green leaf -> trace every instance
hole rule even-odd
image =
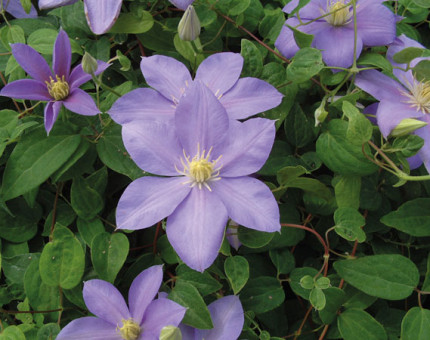
[[[58,31],[54,29],[46,28],[42,28],[37,30],[36,30],[29,35],[27,43],[30,46],[40,53],[43,54],[52,55],[53,53],[54,44],[56,40],[58,35]],[[71,44],[72,53],[82,54],[82,49],[76,41],[69,39]]]
[[[334,267],[340,277],[353,286],[369,295],[378,297],[389,300],[398,300],[406,298],[411,294],[419,282],[419,273],[417,268],[413,262],[404,256],[393,254],[391,255],[376,255],[350,260],[343,260],[334,262]]]
[[[314,120],[309,118],[302,109],[302,108],[299,104],[295,103],[292,107],[290,112],[285,119],[285,123],[284,125],[287,141],[298,148],[304,147],[314,140],[316,136],[317,130],[314,125]]]
[[[347,127],[346,137],[349,142],[360,146],[370,140],[372,136],[373,130],[372,124],[370,122],[363,114],[359,112],[357,108],[347,101],[343,101],[342,106],[342,110],[344,114],[348,117],[349,121],[348,128]]]
[[[26,337],[22,331],[16,326],[8,326],[0,335],[0,340],[26,340]]]
[[[2,257],[2,267],[5,277],[11,282],[20,286],[23,286],[25,273],[30,264],[38,258],[39,254],[25,253],[27,254],[21,254],[14,256],[10,258]]]
[[[414,67],[412,69],[416,79],[420,81],[426,81],[430,80],[430,60],[422,60]]]
[[[420,57],[426,56],[430,56],[430,51],[427,50],[423,48],[415,47],[407,47],[394,54],[393,57],[394,62],[402,64],[406,64],[410,63],[413,59]]]
[[[274,43],[279,35],[280,32],[283,26],[285,21],[285,17],[283,12],[282,12],[281,8],[277,8],[272,10],[268,9],[265,9],[265,16],[261,21],[259,25],[259,31],[260,35],[268,39]],[[282,65],[276,64],[280,66]]]
[[[202,296],[205,296],[215,292],[222,288],[222,284],[215,279],[206,271],[202,273],[195,271],[188,267],[183,263],[176,268],[176,272],[178,277],[178,280],[185,281],[191,284],[196,287]]]
[[[294,268],[295,266],[295,259],[293,255],[289,249],[287,248],[284,248],[280,249],[273,249],[269,251],[269,255],[273,263],[277,269],[278,275],[281,274],[287,274],[291,272]]]
[[[299,83],[304,82],[308,80],[320,72],[324,65],[322,61],[322,56],[320,51],[316,49],[308,47],[305,47],[297,52],[293,58],[292,62],[288,65],[287,70],[287,79]]]
[[[315,285],[315,281],[313,277],[309,275],[304,275],[300,280],[300,286],[304,289],[309,290],[313,289]]]
[[[341,207],[336,210],[334,214],[335,228],[336,233],[342,237],[349,241],[354,241],[356,240],[360,243],[366,241],[366,235],[362,228],[366,224],[364,217],[359,213],[357,209],[352,208],[348,207]]]
[[[412,307],[407,313],[404,317],[402,321],[401,328],[401,340],[426,340],[430,339],[430,310],[417,307]]]
[[[358,65],[366,65],[375,66],[382,69],[383,71],[388,72],[392,72],[393,67],[391,63],[382,55],[378,53],[366,53],[361,55],[357,62]]]
[[[81,177],[76,177],[73,181],[71,189],[71,203],[74,210],[78,216],[84,219],[89,220],[94,218],[103,208],[104,203],[102,197],[95,189],[91,188],[87,181]]]
[[[241,39],[241,54],[244,59],[244,63],[242,71],[242,76],[260,77],[263,69],[263,64],[261,52],[259,50],[250,40],[246,39]]]
[[[402,156],[406,157],[410,157],[414,155],[421,149],[424,144],[424,140],[420,137],[416,135],[412,135],[408,135],[399,137],[394,139],[392,143],[392,149],[397,152],[400,152]]]
[[[337,324],[341,335],[344,340],[387,340],[387,335],[382,325],[378,322],[369,314],[364,311],[356,309],[348,309],[341,314],[338,318]]]
[[[182,40],[179,36],[179,34],[176,34],[174,38],[174,45],[177,51],[186,59],[190,62],[194,69],[196,69],[201,62],[205,59],[205,56],[201,53],[197,53],[194,47],[193,46],[194,43],[197,48],[197,49],[201,49],[201,44],[199,39],[196,39],[193,43],[190,41],[186,41]]]
[[[234,256],[227,258],[224,264],[224,270],[227,277],[230,283],[232,288],[235,295],[239,293],[245,285],[248,280],[249,276],[249,266],[248,262],[244,257],[240,256]]]
[[[170,243],[167,238],[167,235],[162,235],[157,241],[157,248],[160,253],[161,256],[164,261],[169,264],[175,264],[180,262],[180,259],[176,252]]]
[[[31,9],[32,3],[31,5],[31,0],[20,0],[20,2],[24,10],[27,14],[29,14]]]
[[[114,33],[127,33],[136,34],[143,33],[149,31],[152,27],[154,23],[154,19],[150,12],[142,10],[126,13],[121,13],[120,17],[116,21],[114,25],[109,32]]]
[[[344,291],[338,288],[331,287],[324,290],[324,292],[326,299],[326,303],[325,308],[319,311],[319,315],[321,319],[324,324],[330,324],[336,319],[338,311],[342,304],[346,300],[346,295]]]
[[[60,330],[60,326],[56,323],[47,323],[49,324],[44,324],[38,331],[36,340],[53,340],[59,334]]]
[[[240,242],[247,247],[252,248],[258,248],[262,247],[267,244],[271,241],[275,234],[275,233],[264,232],[239,226],[238,231],[238,237]]]
[[[327,277],[319,277],[315,282],[315,287],[319,288],[324,290],[329,288],[331,284],[330,281],[331,280]]]
[[[257,277],[259,278],[250,279],[241,293],[240,298],[245,310],[251,310],[258,314],[267,312],[277,307],[282,304],[285,298],[284,290],[276,278],[264,276]]]
[[[424,279],[424,281],[421,288],[422,291],[430,291],[430,252],[427,258],[426,271],[426,273]]]
[[[294,293],[298,295],[307,300],[309,300],[309,298],[310,290],[302,287],[301,282],[302,278],[308,275],[309,276],[313,278],[314,277],[318,274],[318,270],[315,269],[310,267],[304,267],[302,268],[295,268],[290,274],[290,286]]]
[[[357,176],[344,176],[340,175],[335,178],[336,184],[334,185],[335,191],[336,203],[339,208],[348,207],[358,209],[360,204],[361,179],[361,177]]]
[[[322,289],[317,287],[314,287],[311,291],[309,296],[309,300],[312,306],[318,311],[323,310],[326,304],[326,298],[324,293]]]
[[[293,35],[296,43],[299,48],[310,48],[313,40],[314,39],[314,35],[308,34],[301,31],[292,26],[286,25],[289,28],[293,31]]]
[[[418,6],[425,8],[429,8],[430,6],[430,0],[412,0],[414,4],[415,3]]]
[[[77,226],[79,233],[82,237],[86,244],[90,247],[91,247],[94,237],[99,234],[105,232],[105,229],[102,222],[97,218],[90,220],[86,220],[79,218],[77,220]]]

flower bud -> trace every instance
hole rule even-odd
[[[315,127],[317,127],[320,123],[324,122],[324,121],[328,114],[328,111],[325,110],[325,101],[323,101],[320,106],[316,109],[314,113],[315,121]]]
[[[200,34],[201,27],[199,19],[192,5],[189,5],[183,15],[179,23],[178,28],[178,33],[181,40],[188,41],[192,41],[198,38]]]
[[[89,74],[93,74],[97,71],[98,65],[97,60],[93,57],[87,52],[86,51],[82,59],[82,65],[83,71]]]
[[[419,120],[409,118],[405,119],[404,119],[391,131],[390,136],[395,137],[405,136],[406,135],[418,129],[427,125],[427,123]]]
[[[159,340],[182,340],[182,335],[180,330],[178,327],[170,326],[165,326],[167,327],[163,327],[160,334]]]

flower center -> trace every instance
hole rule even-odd
[[[416,80],[411,84],[407,83],[410,92],[406,91],[402,91],[401,94],[407,98],[405,102],[413,107],[418,111],[422,111],[425,115],[426,114],[430,113],[430,81],[424,82],[420,82]]]
[[[341,26],[347,24],[351,21],[353,14],[351,10],[351,5],[345,7],[344,0],[338,0],[334,2],[331,0],[327,0],[327,8],[325,12],[322,8],[321,11],[322,14],[329,14],[323,18],[330,24],[334,26]]]
[[[56,77],[55,75],[56,79],[55,81],[52,77],[50,77],[50,81],[45,81],[49,93],[56,101],[65,99],[69,94],[69,84],[65,81],[65,77],[63,76],[60,78],[57,74]]]
[[[122,322],[123,326],[121,327],[118,326],[117,329],[120,333],[122,337],[122,339],[127,340],[136,340],[139,336],[141,332],[141,328],[140,327],[133,319],[129,319],[127,320],[123,319]]]

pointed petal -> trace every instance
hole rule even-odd
[[[97,279],[85,281],[83,291],[83,297],[89,311],[98,317],[115,326],[124,319],[126,320],[132,317],[121,294],[111,283]]]
[[[292,58],[299,49],[299,48],[295,41],[293,31],[285,25],[287,24],[294,27],[300,23],[297,18],[294,17],[287,20],[282,28],[280,33],[274,44],[277,49],[281,52],[281,54],[287,58]]]
[[[53,75],[47,63],[43,57],[37,52],[32,48],[24,44],[17,43],[11,45],[13,55],[22,68],[33,78],[43,83],[46,81],[49,81],[49,78]]]
[[[83,71],[82,67],[82,63],[74,67],[70,75],[69,80],[69,86],[72,88],[78,87],[90,80],[92,78],[91,75]],[[97,59],[98,66],[97,70],[95,73],[96,76],[108,68],[111,64],[98,60]]]
[[[420,151],[415,155],[411,157],[407,158],[407,160],[409,164],[411,170],[416,169],[422,165],[423,163],[423,161],[420,156]]]
[[[113,120],[119,124],[124,124],[138,120],[154,120],[167,121],[174,118],[175,108],[172,102],[168,100],[158,92],[149,88],[138,88],[120,97],[112,106],[108,112],[111,116]]]
[[[220,99],[230,118],[237,119],[242,119],[247,118],[256,114],[273,108],[277,106],[281,103],[283,95],[270,84],[262,80],[255,78],[241,78],[234,86],[234,87],[224,94]]]
[[[71,62],[71,56],[72,56],[70,40],[66,32],[61,29],[57,37],[54,45],[53,58],[53,69],[54,73],[60,77],[64,76],[67,82],[69,81],[69,77]]]
[[[50,103],[49,101],[45,107],[44,113],[44,117],[45,129],[48,135],[52,128],[57,118],[63,103],[62,101],[51,101]]]
[[[84,8],[87,19],[88,24],[93,32],[96,34],[102,34],[107,32],[113,25],[119,15],[122,3],[122,0],[84,0]]]
[[[195,186],[186,198],[169,217],[167,220],[166,230],[169,241],[182,260],[192,269],[202,272],[211,265],[217,256],[222,242],[227,219],[227,212],[219,197],[205,188],[199,189]]]
[[[3,1],[4,4],[7,4],[7,7],[5,9],[6,11],[16,18],[36,18],[37,16],[37,12],[33,5],[31,5],[30,13],[26,13],[26,12],[23,8],[20,1],[18,0],[9,0],[8,2]]]
[[[68,5],[74,3],[79,0],[39,0],[38,5],[40,9],[45,9],[63,6]]]
[[[87,93],[79,88],[75,88],[63,102],[65,107],[69,110],[76,113],[83,115],[90,116],[100,113],[100,111],[97,107],[92,97]]]
[[[56,338],[58,340],[80,340],[84,339],[99,340],[121,340],[122,338],[119,332],[115,331],[117,326],[95,317],[85,317],[76,319],[71,322],[65,327],[61,331]]]
[[[192,81],[191,75],[185,65],[173,58],[160,55],[154,55],[150,57],[143,57],[140,66],[146,81],[150,86],[161,93],[167,99],[177,103],[188,86],[191,85]]]
[[[36,100],[47,101],[51,101],[52,99],[48,92],[46,84],[34,79],[20,79],[12,82],[4,86],[2,90],[0,91],[0,95],[12,98],[19,99]]]
[[[375,4],[367,6],[365,10],[360,10],[360,6],[357,7],[357,31],[364,45],[371,46],[387,45],[393,42],[396,36],[396,22],[394,13],[386,7],[383,4]]]
[[[190,190],[189,185],[182,184],[187,180],[182,177],[163,178],[145,176],[134,181],[126,188],[119,201],[116,212],[116,221],[119,229],[137,230],[149,227],[170,215],[185,198],[188,194]]]
[[[190,5],[195,1],[193,0],[169,0],[170,2],[176,6],[176,7],[185,11],[189,5]]]
[[[393,79],[387,76],[382,73],[375,70],[367,70],[359,73],[356,77],[355,81],[355,85],[371,95],[375,98],[381,101],[384,100],[393,100],[391,99],[400,96],[401,91],[405,91],[401,84],[397,82]]]
[[[424,144],[422,148],[418,151],[417,155],[419,156],[421,162],[423,162],[428,172],[430,173],[430,129],[429,125],[427,125],[415,131],[414,133],[420,137],[424,139]],[[419,160],[414,161],[409,159],[408,160],[411,166],[411,168],[417,168],[420,164]],[[427,115],[426,115],[423,120],[430,124],[430,120]]]
[[[220,180],[212,183],[213,191],[220,197],[226,208],[230,218],[239,224],[249,228],[261,231],[272,232],[280,230],[280,224],[279,209],[276,201],[270,189],[263,182],[251,177],[237,177],[235,178],[223,178]]]

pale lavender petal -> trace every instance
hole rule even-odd
[[[398,97],[402,91],[406,91],[405,90],[402,85],[391,78],[378,71],[374,70],[367,70],[359,73],[356,77],[355,81],[355,85],[371,95],[375,98],[379,100],[390,100],[394,97]]]
[[[79,88],[75,88],[63,102],[66,108],[71,111],[82,115],[91,116],[100,113],[100,111],[97,107],[92,97],[87,93]]]
[[[154,174],[166,176],[177,176],[178,172],[175,167],[182,171],[181,157],[183,157],[183,150],[180,144],[175,131],[172,127],[171,124],[153,120],[154,121],[134,121],[127,124],[123,125],[122,134],[125,147],[133,159],[140,168]]]
[[[311,0],[310,2],[299,10],[299,14],[301,19],[303,20],[314,19],[321,16],[322,15],[321,10],[323,8],[325,9],[325,6],[323,7],[320,5],[320,1],[318,0]],[[293,11],[298,5],[298,1],[294,4],[290,3],[286,5],[283,9],[284,12],[289,13]]]
[[[69,38],[65,31],[61,29],[57,37],[54,45],[53,56],[53,69],[54,73],[60,77],[64,76],[67,82],[69,81],[69,77],[71,62],[71,58],[72,54],[71,50],[71,46]]]
[[[122,0],[84,0],[84,8],[88,23],[92,31],[96,34],[101,34],[105,33],[112,27],[119,15],[122,3]]]
[[[411,157],[407,158],[408,163],[411,170],[415,169],[419,167],[423,164],[423,160],[421,158],[419,154],[421,152],[417,152],[419,153]]]
[[[161,93],[165,97],[173,102],[177,103],[188,86],[191,85],[192,81],[191,75],[185,65],[173,58],[160,55],[152,55],[154,56],[142,58],[141,65],[141,70],[146,81],[150,86]]]
[[[213,155],[217,158],[217,146],[224,142],[227,136],[229,121],[227,113],[223,106],[209,89],[203,83],[196,81],[187,91],[185,96],[181,100],[177,107],[175,115],[175,121],[176,131],[183,148],[192,157],[197,154],[198,146],[202,152],[204,149],[207,153],[213,147]]]
[[[238,225],[236,222],[232,221],[230,221],[226,231],[226,235],[225,235],[230,245],[237,251],[242,244],[239,239],[238,237],[238,233],[237,229]]]
[[[0,95],[12,98],[21,99],[34,100],[49,101],[53,99],[49,94],[46,84],[34,79],[20,79],[22,80],[17,80],[8,84],[0,91]]]
[[[176,6],[176,7],[185,11],[187,7],[193,3],[195,1],[193,0],[169,0],[170,2]]]
[[[365,114],[366,118],[368,118],[372,123],[376,125],[377,123],[376,114],[379,103],[379,101],[368,106],[363,109],[363,114]]]
[[[49,81],[52,74],[48,64],[45,60],[39,53],[29,46],[21,43],[17,43],[11,45],[13,55],[22,68],[33,78],[42,82]]]
[[[195,186],[187,197],[167,219],[167,223],[166,230],[169,241],[181,259],[188,266],[193,269],[202,272],[211,265],[217,256],[222,243],[225,228],[227,220],[227,211],[220,199],[213,192],[209,192],[206,188],[199,189]]]
[[[125,124],[137,120],[157,120],[166,121],[174,118],[175,108],[171,101],[168,100],[158,92],[149,88],[138,88],[120,97],[112,106],[108,112],[111,116],[113,120],[119,124]]]
[[[238,80],[242,70],[243,64],[243,58],[239,53],[224,52],[214,54],[205,59],[200,65],[196,73],[195,80],[201,80],[208,88],[212,90],[216,97],[218,97],[228,91]]]
[[[417,154],[421,160],[424,164],[428,172],[430,173],[430,125],[427,125],[413,132],[424,140],[424,144],[422,148],[419,150]],[[408,159],[412,169],[418,167],[420,164],[417,162],[413,163],[413,160]],[[430,120],[428,116],[429,115],[425,115],[422,120],[423,120],[429,124],[430,124]]]
[[[85,83],[91,79],[91,75],[83,71],[82,67],[82,63],[74,67],[70,75],[69,80],[69,84],[71,88],[79,87],[81,85]],[[111,64],[98,60],[97,59],[98,66],[97,70],[95,73],[96,76],[108,68]]]
[[[89,311],[98,317],[115,326],[120,323],[123,319],[127,320],[131,318],[130,314],[124,299],[120,292],[110,283],[99,279],[95,279],[84,282],[83,297],[86,305]]]
[[[212,183],[212,190],[223,202],[227,210],[229,217],[239,224],[249,228],[261,231],[272,232],[280,230],[279,213],[278,205],[270,189],[263,182],[251,177],[238,177],[234,178],[223,178],[220,180]]]
[[[62,101],[50,101],[52,102],[48,102],[45,108],[44,113],[44,119],[45,129],[48,135],[52,128],[57,118],[63,103]]]
[[[116,211],[116,217],[117,227],[121,229],[136,230],[150,227],[164,218],[170,215],[185,198],[188,194],[190,190],[189,185],[182,184],[187,180],[183,177],[164,178],[144,176],[134,181],[126,188],[119,201]]]
[[[38,4],[40,9],[45,9],[63,6],[68,5],[74,3],[79,0],[39,0],[39,2]]]
[[[235,121],[231,121],[228,137],[228,141],[225,145],[225,149],[222,152],[222,157],[220,161],[223,165],[221,172],[221,177],[233,177],[249,175],[259,170],[265,163],[270,153],[274,140],[276,131],[274,121],[262,118],[249,119],[243,123]]]
[[[396,36],[396,22],[394,13],[383,5],[374,3],[376,4],[367,6],[365,10],[360,10],[360,6],[357,7],[357,32],[364,45],[371,46],[387,45],[393,42]]]
[[[84,339],[99,340],[121,340],[122,338],[119,332],[115,331],[117,326],[118,325],[109,323],[101,319],[94,317],[82,317],[84,318],[79,318],[72,321],[66,326],[63,328],[56,338],[58,340],[80,340]]]
[[[231,295],[233,296],[226,296],[213,302],[208,306],[214,326],[212,329],[204,330],[196,329],[196,334],[198,339],[212,340],[227,339],[238,339],[242,331],[244,320],[244,312],[240,301],[237,296]]]
[[[274,87],[265,81],[255,78],[241,78],[234,86],[234,87],[224,94],[220,99],[230,118],[237,119],[244,119],[256,114],[273,108],[277,106],[281,103],[283,95]]]
[[[182,339],[185,340],[200,340],[195,338],[195,331],[196,329],[181,323],[179,326],[180,332],[181,330]]]
[[[31,5],[31,8],[29,13],[26,12],[22,6],[20,0],[2,0],[4,5],[7,4],[7,7],[5,7],[5,10],[9,13],[16,18],[36,18],[37,16],[37,12],[33,5]]]

